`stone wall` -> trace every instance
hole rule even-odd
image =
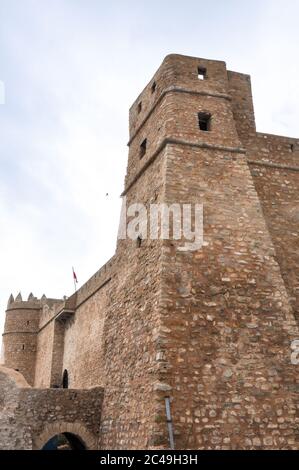
[[[260,186],[266,193],[264,198],[258,184],[254,185],[247,161],[258,157],[268,141],[262,160],[271,153],[273,160],[289,165],[296,164],[297,140],[256,134],[250,82],[250,76],[227,72],[223,63],[211,63],[199,59],[171,56],[166,58],[161,67],[165,80],[172,80],[172,90],[162,91],[169,83],[157,83],[159,109],[150,97],[152,80],[131,108],[131,135],[126,195],[135,186],[139,186],[143,167],[148,174],[148,166],[141,161],[145,158],[151,163],[158,157],[157,147],[165,148],[164,157],[167,163],[164,176],[166,184],[164,198],[167,203],[204,203],[204,227],[206,246],[198,253],[179,253],[175,240],[164,247],[162,257],[162,284],[160,338],[156,351],[161,367],[157,378],[164,382],[160,395],[160,444],[168,445],[162,402],[166,394],[171,397],[177,446],[183,448],[296,448],[297,423],[295,419],[298,403],[296,371],[290,362],[291,341],[299,337],[292,306],[294,298],[288,296],[287,286],[292,284],[297,292],[298,263],[296,246],[292,242],[298,232],[296,220],[298,185],[297,173],[280,184],[278,195],[282,192],[286,199],[281,206],[291,205],[289,219],[283,229],[271,229],[287,218],[287,210],[279,216],[277,209],[274,220],[264,216],[267,199],[270,207],[274,207],[275,183],[270,176],[268,184],[261,179]],[[207,133],[199,132],[196,120],[198,110],[212,113],[212,131]],[[138,144],[148,138],[148,154],[138,162]],[[207,68],[206,80],[198,81],[196,72],[199,64]],[[289,246],[279,254],[277,239]],[[164,111],[166,125],[162,128],[158,123]],[[246,157],[241,146],[249,148]],[[138,117],[140,102],[143,107]]]
[[[1,390],[0,413],[0,450],[20,450],[41,449],[54,435],[62,433],[71,433],[78,437],[88,449],[96,449],[98,445],[98,437],[103,395],[103,389],[97,388],[86,390],[44,389],[32,389],[20,374],[11,369],[0,366],[0,386]]]
[[[182,241],[140,240],[118,240],[116,254],[69,299],[9,303],[4,337],[6,364],[23,372],[30,384],[42,389],[61,384],[63,370],[68,369],[71,387],[79,390],[101,385],[105,389],[101,425],[99,419],[97,401],[95,413],[83,405],[86,434],[99,435],[99,448],[129,449],[169,447],[164,399],[170,397],[176,448],[223,449],[298,448],[298,383],[295,366],[290,363],[290,341],[299,338],[295,317],[298,312],[299,272],[298,232],[299,140],[256,132],[250,76],[228,71],[224,62],[170,54],[130,109],[130,132],[128,165],[123,194],[127,204],[142,203],[148,208],[151,203],[204,203],[204,247],[194,252],[180,252]],[[43,439],[66,421],[79,426],[70,404],[73,399],[80,409],[77,392],[58,390],[26,390],[21,397],[30,409],[32,400],[50,398],[45,412],[38,410],[49,429],[37,429]],[[208,132],[198,129],[198,112],[211,114],[211,126]],[[205,70],[205,80],[198,79],[198,67]],[[22,445],[41,447],[41,441],[25,444],[21,438]],[[25,415],[31,427],[36,415]],[[146,150],[141,154],[141,145],[146,138]]]
[[[298,277],[299,267],[298,233],[299,215],[299,154],[298,139],[293,139],[265,134],[257,134],[256,140],[251,143],[248,152],[249,163],[255,186],[261,202],[266,222],[275,248],[276,256],[289,296],[290,301],[298,319],[299,307],[299,281]]]
[[[26,427],[31,434],[33,449],[41,449],[46,443],[50,439],[56,434],[68,432],[74,434],[81,439],[88,449],[96,449],[98,445],[99,423],[100,423],[103,392],[102,388],[95,388],[87,390],[59,389],[38,390],[40,389],[25,389],[20,392],[20,402],[16,412],[16,418],[21,422],[26,423]]]
[[[163,323],[166,329],[167,348],[163,352],[168,369],[167,382],[172,388],[171,392],[174,427],[177,433],[176,438],[178,448],[226,449],[281,448],[298,448],[295,440],[297,425],[295,420],[296,408],[298,401],[296,368],[290,364],[290,345],[292,340],[298,337],[298,331],[261,208],[244,156],[220,152],[191,149],[180,152],[178,148],[172,147],[168,163],[169,186],[167,191],[168,199],[174,201],[179,193],[181,201],[195,201],[204,203],[204,240],[206,245],[198,252],[181,253],[176,250],[177,243],[172,241],[165,249]]]
[[[256,188],[262,205],[263,211],[271,236],[275,248],[276,258],[289,295],[290,302],[293,307],[296,317],[298,320],[299,308],[299,280],[298,276],[299,268],[298,232],[299,218],[299,161],[298,163],[298,170],[274,168],[269,166],[251,164],[250,166]]]
[[[51,381],[51,371],[52,359],[55,324],[53,318],[55,310],[55,307],[49,308],[46,304],[42,309],[39,327],[39,331],[37,337],[37,355],[35,373],[35,379],[34,386],[38,388],[43,388],[50,387]]]
[[[157,418],[159,405],[155,389],[158,381],[159,362],[157,361],[156,352],[160,322],[159,318],[160,276],[161,241],[143,239],[139,248],[135,240],[118,240],[117,254],[117,268],[109,289],[107,310],[104,331],[105,383],[105,395],[103,407],[100,448],[135,449],[152,447],[156,442]],[[163,200],[164,185],[163,179],[165,155],[163,151],[152,164],[148,172],[141,175],[137,185],[133,186],[127,196],[127,206],[137,201],[148,206],[150,202],[158,202]]]
[[[22,389],[29,388],[29,385],[21,374],[11,369],[0,366],[0,388],[1,392],[0,397],[0,450],[25,449],[32,449],[32,443],[30,434],[24,426],[19,423],[16,417],[16,412],[20,399],[20,390]]]
[[[66,369],[68,372],[70,388],[88,388],[94,386],[102,385],[104,381],[104,361],[102,356],[103,342],[103,331],[105,316],[107,308],[106,296],[111,284],[107,283],[103,288],[98,291],[90,298],[76,309],[76,315],[65,323],[63,365],[62,370]]]
[[[69,377],[69,385],[73,388],[88,388],[103,384],[103,366],[102,351],[103,347],[102,334],[106,308],[105,303],[105,297],[114,268],[114,262],[113,257],[79,289],[76,294],[63,301],[58,301],[49,307],[46,303],[41,312],[37,342],[37,355],[35,379],[35,387],[61,386],[63,371],[67,369]]]

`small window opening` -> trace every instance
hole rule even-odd
[[[293,143],[292,145],[291,143],[290,147],[292,152],[294,152],[294,148],[295,148]]]
[[[199,127],[201,131],[210,131],[211,129],[211,115],[207,113],[203,113],[202,112],[198,113],[198,121]]]
[[[137,110],[139,115],[140,111],[141,113],[142,107],[142,102],[139,102],[138,105]]]
[[[141,143],[140,148],[140,159],[144,157],[143,156],[146,154],[147,144],[147,139],[143,139],[145,140]]]
[[[139,235],[136,240],[137,247],[140,248],[142,243],[142,239],[140,235]]]
[[[30,323],[30,321],[27,321],[27,325],[31,324]]]
[[[206,68],[202,67],[198,67],[198,79],[201,80],[205,80],[206,78],[207,71]]]
[[[153,94],[156,90],[156,82],[153,82],[152,86],[151,87],[151,93]]]
[[[23,351],[25,349],[25,345],[23,343],[22,348]]]

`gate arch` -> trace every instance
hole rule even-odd
[[[39,436],[33,436],[33,450],[40,450],[54,437],[61,434],[72,435],[82,443],[86,450],[96,450],[98,447],[97,441],[97,437],[90,433],[82,423],[74,423],[58,422],[46,425],[42,432]]]

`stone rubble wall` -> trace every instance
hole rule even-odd
[[[291,340],[299,338],[296,322],[299,298],[298,204],[299,184],[299,140],[256,132],[250,76],[228,71],[224,62],[170,54],[130,108],[128,165],[123,194],[127,197],[127,204],[142,203],[148,208],[151,203],[204,203],[204,247],[196,252],[180,252],[182,242],[142,239],[140,248],[133,240],[118,240],[116,254],[69,299],[22,302],[11,302],[7,312],[4,339],[6,364],[13,369],[19,368],[30,384],[42,389],[60,384],[64,368],[69,371],[70,386],[81,391],[96,386],[104,387],[104,399],[83,407],[84,433],[96,435],[99,448],[131,449],[169,447],[164,398],[170,398],[176,447],[186,449],[298,449],[298,371],[290,362]],[[76,428],[78,419],[69,405],[76,392],[51,389],[35,397],[49,396],[49,404],[41,419],[51,427],[47,430],[38,429],[38,434],[45,437],[64,422],[63,409]],[[211,113],[211,128],[209,132],[199,131],[198,112]],[[22,446],[41,446],[24,431],[25,435],[18,438]],[[34,389],[24,392],[23,399],[29,403],[35,395]],[[206,68],[206,80],[198,80],[198,67]],[[140,146],[147,139],[146,151],[142,158]],[[29,411],[28,422],[37,417]]]
[[[97,449],[100,417],[103,397],[103,388],[94,388],[89,390],[41,389],[31,388],[19,372],[0,366],[0,386],[1,390],[0,409],[0,450],[22,450],[41,449],[54,435],[66,432],[72,433],[82,441],[88,449]]]

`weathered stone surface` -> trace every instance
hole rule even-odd
[[[1,392],[0,415],[0,450],[21,449],[41,449],[46,442],[57,434],[69,432],[79,437],[88,449],[98,449],[98,433],[103,395],[103,389],[97,388],[88,390],[38,389],[31,388],[19,372],[0,366],[0,386]],[[91,413],[92,408],[95,412]]]
[[[64,399],[75,401],[79,413],[81,406],[70,392],[49,390],[50,386],[61,386],[63,371],[68,370],[70,387],[81,390],[99,385],[105,389],[103,402],[82,411],[89,430],[81,432],[99,433],[98,446],[104,449],[166,447],[168,438],[164,398],[170,398],[176,447],[184,449],[297,449],[298,371],[290,362],[290,342],[299,337],[295,316],[298,311],[299,288],[298,213],[298,140],[256,132],[250,80],[248,75],[228,71],[224,62],[170,54],[130,109],[130,133],[128,165],[124,193],[127,197],[127,205],[138,202],[148,206],[152,203],[202,203],[204,207],[204,247],[194,252],[182,251],[182,240],[156,240],[142,239],[140,245],[130,239],[118,240],[115,256],[69,299],[36,299],[31,295],[26,303],[19,297],[10,299],[6,316],[4,339],[5,362],[8,367],[20,370],[30,385],[44,389],[49,399],[39,421],[58,427],[60,423],[78,423],[77,411],[65,404]],[[198,112],[211,114],[210,131],[199,130]],[[207,69],[206,80],[198,80],[198,66]],[[26,418],[30,422],[35,416],[34,407],[30,405]],[[35,445],[27,429],[28,440],[20,440],[29,448]],[[147,139],[146,152],[141,155],[140,144]],[[33,397],[36,389],[31,389],[24,397]]]

